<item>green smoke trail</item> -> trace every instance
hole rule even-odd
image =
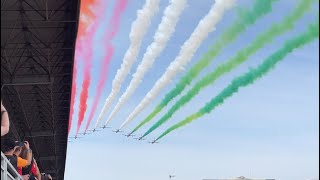
[[[319,37],[319,22],[310,26],[308,31],[304,33],[299,36],[287,41],[283,47],[270,56],[261,64],[257,68],[249,70],[248,72],[236,78],[221,92],[214,98],[210,101],[196,113],[195,113],[183,120],[167,129],[164,133],[160,135],[157,139],[158,140],[162,138],[169,133],[173,131],[190,123],[196,119],[214,110],[217,106],[222,104],[226,99],[230,97],[235,93],[242,87],[244,87],[254,83],[257,80],[263,76],[275,67],[277,63],[284,59],[284,57],[295,49],[300,47],[306,44]]]
[[[291,29],[293,29],[295,21],[302,17],[307,10],[311,7],[313,0],[302,0],[295,10],[281,22],[277,24],[272,25],[270,29],[260,35],[247,47],[241,50],[230,60],[220,65],[213,71],[207,75],[199,81],[188,91],[186,95],[182,96],[169,110],[166,114],[149,129],[144,135],[145,136],[149,134],[153,131],[171,118],[174,113],[187,103],[194,97],[204,88],[210,85],[216,81],[220,77],[225,74],[229,72],[244,62],[248,59],[250,55],[254,54],[256,52],[268,43],[272,42],[273,39],[279,35],[283,34]]]
[[[227,31],[222,34],[215,45],[211,47],[209,51],[205,54],[203,58],[199,61],[187,72],[185,76],[181,78],[175,88],[165,95],[165,97],[162,101],[147,118],[138,125],[132,132],[133,133],[156,116],[171,100],[182,92],[186,86],[190,84],[194,78],[198,76],[200,72],[212,62],[213,58],[217,56],[225,46],[232,42],[233,40],[237,38],[239,34],[245,30],[249,26],[255,23],[258,19],[262,17],[266,14],[272,11],[272,3],[279,0],[256,0],[252,10],[242,10],[235,24],[232,25]]]

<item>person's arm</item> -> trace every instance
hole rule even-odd
[[[38,168],[38,173],[36,175],[37,179],[40,180],[41,180],[41,175]]]
[[[29,142],[27,141],[24,142],[25,146],[25,147],[27,151],[27,159],[26,160],[28,161],[28,165],[30,165],[32,160],[32,150],[30,148]]]
[[[49,180],[52,180],[52,177],[49,173],[48,176]]]
[[[1,136],[2,136],[6,135],[9,131],[9,117],[7,112],[1,101]]]
[[[34,170],[33,168],[32,172],[38,180],[41,180],[41,174],[35,159],[33,159],[34,161],[33,160],[34,164]]]

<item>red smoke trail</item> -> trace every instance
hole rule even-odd
[[[85,63],[84,75],[84,79],[82,83],[82,90],[80,96],[80,104],[78,118],[78,123],[76,135],[79,131],[84,118],[84,117],[87,107],[88,92],[90,83],[91,81],[91,77],[90,73],[91,65],[90,60],[84,60],[88,63]]]
[[[84,119],[85,113],[87,109],[87,103],[89,87],[91,83],[91,76],[90,72],[92,68],[92,53],[93,39],[95,32],[93,31],[97,28],[94,27],[98,25],[95,23],[90,31],[83,40],[84,41],[80,41],[81,45],[79,45],[83,48],[79,48],[82,50],[82,58],[84,63],[83,66],[84,67],[83,78],[82,86],[80,96],[80,101],[78,117],[78,122],[76,134],[78,134],[79,131],[82,123]],[[83,46],[85,45],[86,47]]]
[[[74,60],[73,74],[72,87],[71,101],[69,119],[69,124],[68,133],[70,133],[71,128],[73,119],[74,109],[75,98],[76,94],[77,80],[77,70],[79,63],[80,59],[83,58],[84,52],[85,51],[83,46],[84,44],[84,40],[82,36],[84,36],[84,34],[82,34],[77,41],[76,44],[76,48]],[[79,33],[78,31],[78,37],[80,34]],[[80,25],[79,23],[79,27],[80,29]],[[78,123],[79,125],[79,122]]]
[[[74,62],[73,72],[72,87],[71,95],[70,110],[69,118],[68,133],[69,134],[71,129],[72,123],[72,118],[74,111],[74,107],[76,91],[76,82],[77,66],[77,55],[75,55]]]
[[[81,36],[80,43],[80,49],[83,61],[84,61],[84,67],[82,87],[80,95],[80,101],[78,117],[78,121],[76,135],[78,134],[81,126],[83,122],[84,118],[87,108],[87,101],[88,97],[89,87],[91,83],[91,76],[90,72],[92,68],[92,60],[93,52],[92,50],[93,46],[93,42],[94,36],[98,28],[99,23],[102,23],[101,19],[103,17],[103,14],[105,9],[101,9],[100,7],[106,8],[106,2],[103,2],[103,4],[95,4],[96,8],[95,9],[99,12],[95,14],[94,15],[94,22],[85,28],[84,34],[82,38]],[[90,16],[91,10],[90,12],[88,8],[85,10],[89,11],[89,20],[91,20],[92,16]],[[84,24],[85,27],[88,24]],[[102,17],[101,18],[96,18],[96,17]],[[88,18],[87,16],[84,18]],[[92,0],[90,1],[93,2]]]
[[[80,16],[77,36],[76,49],[74,59],[73,73],[72,86],[71,94],[70,111],[69,118],[68,133],[69,135],[72,125],[74,111],[74,107],[76,91],[77,83],[76,84],[77,76],[77,68],[79,60],[79,59],[82,55],[83,49],[83,38],[86,34],[86,32],[88,28],[95,17],[95,16],[91,9],[92,5],[96,3],[96,0],[83,0],[82,2],[81,0],[80,10],[82,18]]]
[[[114,50],[113,45],[112,47],[111,41],[116,35],[118,33],[120,24],[121,16],[123,13],[127,5],[128,1],[129,0],[118,0],[116,5],[115,6],[114,14],[112,15],[110,25],[111,25],[101,43],[106,43],[106,53],[103,59],[103,61],[100,70],[99,80],[97,88],[97,91],[94,97],[93,105],[86,125],[85,132],[86,132],[92,120],[97,108],[97,106],[103,91],[103,87],[105,86],[107,79],[108,71],[110,62],[113,56]]]
[[[88,28],[95,19],[96,17],[93,11],[92,10],[94,6],[95,5],[97,4],[97,0],[83,0],[81,1],[80,10],[80,15],[78,31],[78,39],[83,37],[86,35],[87,31]]]
[[[86,132],[92,120],[94,115],[97,108],[98,102],[101,96],[103,88],[105,85],[107,77],[105,76],[108,74],[108,70],[109,62],[104,62],[101,67],[100,72],[100,77],[97,88],[97,92],[94,97],[93,106],[92,106],[90,114],[86,125],[85,132]],[[107,53],[105,58],[103,59],[110,61],[113,55],[114,49],[113,47],[109,45],[107,48]],[[106,77],[101,77],[104,76]]]

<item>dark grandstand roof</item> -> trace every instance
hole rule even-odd
[[[10,136],[23,140],[24,139],[29,140],[40,168],[44,172],[52,174],[57,179],[64,179],[67,143],[68,139],[67,134],[69,115],[72,79],[73,59],[79,12],[79,8],[80,0],[1,0],[1,96],[9,114],[11,122],[10,131]]]

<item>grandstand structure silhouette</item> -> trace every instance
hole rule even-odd
[[[71,91],[75,46],[79,15],[80,0],[1,0],[1,97],[6,107],[10,117],[10,134],[2,138],[14,138],[18,140],[28,140],[33,150],[34,155],[38,162],[39,167],[42,171],[53,175],[54,179],[64,179],[65,164],[68,139],[68,126],[70,106]]]

